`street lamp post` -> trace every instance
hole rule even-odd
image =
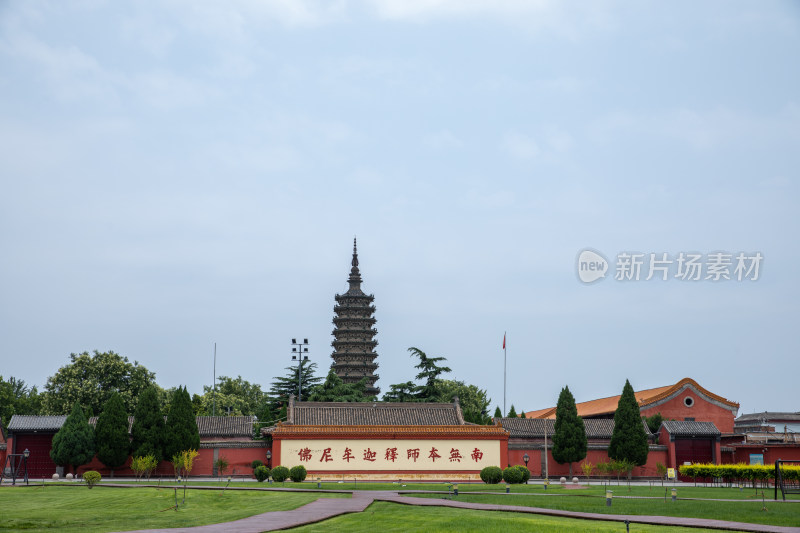
[[[298,366],[298,402],[301,402],[302,386],[301,378],[302,372],[302,362],[308,360],[308,347],[309,343],[307,338],[304,338],[302,343],[298,343],[296,338],[292,338],[292,361],[297,360]]]
[[[28,485],[29,480],[28,473],[28,469],[27,464],[30,453],[29,449],[26,448],[23,452],[24,472],[24,477],[26,485]]]
[[[526,470],[528,467],[528,463],[530,459],[529,455],[526,452],[523,456],[523,460],[525,464]],[[529,481],[526,481],[526,485],[528,482]]]
[[[270,449],[269,449],[266,451],[267,467],[271,469],[271,465],[272,453]]]

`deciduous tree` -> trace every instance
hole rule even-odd
[[[635,397],[634,390],[627,379],[614,416],[615,424],[608,450],[609,457],[618,461],[627,460],[638,466],[646,464],[649,451],[647,438],[638,403]]]
[[[464,419],[468,422],[485,425],[491,423],[491,419],[488,415],[488,408],[491,401],[485,390],[481,389],[474,385],[467,384],[459,380],[438,380],[434,386],[436,392],[435,401],[444,402],[452,402],[454,397],[458,397]]]
[[[74,403],[78,402],[91,413],[100,413],[105,403],[115,391],[119,394],[127,412],[133,412],[139,393],[154,383],[156,375],[137,362],[130,363],[127,357],[123,357],[111,351],[102,353],[96,350],[92,356],[87,352],[70,355],[70,363],[59,369],[54,376],[49,376],[43,394],[43,411],[47,414],[67,414]]]
[[[130,441],[128,431],[128,415],[119,395],[115,391],[105,404],[96,424],[95,435],[98,459],[111,470],[111,478],[115,468],[122,466],[128,458],[130,447]]]
[[[22,415],[32,415],[39,414],[41,410],[41,397],[36,387],[29,388],[24,381],[11,376],[6,382],[0,374],[0,423],[7,425],[13,415],[17,414]]]
[[[553,445],[552,456],[560,464],[569,463],[569,477],[573,476],[573,463],[584,459],[587,454],[588,444],[583,420],[578,415],[574,398],[566,385],[559,395],[556,412],[556,420],[554,426],[554,433],[552,437]]]
[[[89,462],[95,454],[94,432],[87,419],[80,404],[76,402],[63,425],[53,438],[50,453],[51,458],[59,466],[72,466],[74,471],[80,466]]]

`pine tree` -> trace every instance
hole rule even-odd
[[[569,477],[573,476],[573,463],[584,459],[587,454],[588,444],[583,420],[578,415],[574,398],[566,385],[559,395],[556,411],[556,420],[554,426],[554,433],[552,437],[553,445],[552,456],[560,464],[569,463]]]
[[[185,387],[178,387],[173,394],[166,423],[166,436],[164,450],[164,454],[167,460],[182,451],[189,450],[198,450],[200,441],[198,429],[189,394]]]
[[[649,448],[643,422],[638,404],[633,389],[627,379],[614,416],[614,427],[608,451],[609,457],[618,461],[627,460],[639,466],[646,464]]]
[[[345,384],[339,377],[331,367],[327,377],[324,383],[316,388],[312,394],[308,397],[308,401],[317,402],[365,402],[377,400],[374,396],[368,396],[366,393],[366,377],[354,384]]]
[[[113,470],[125,463],[129,455],[130,443],[128,432],[128,417],[121,398],[116,392],[106,402],[96,424],[95,437],[97,445],[97,457],[106,466],[111,469],[111,475],[113,478]]]
[[[158,392],[155,387],[149,387],[139,396],[136,407],[132,429],[131,454],[135,457],[141,457],[153,454],[158,462],[164,459],[165,424],[159,401]]]
[[[94,430],[88,423],[80,404],[76,402],[73,406],[71,413],[67,418],[64,424],[53,438],[50,453],[52,460],[58,465],[64,466],[71,465],[76,474],[78,467],[91,461],[95,454]]]
[[[507,415],[507,417],[511,418],[515,418],[518,417],[518,416],[514,407],[513,404],[512,404],[509,411]]]
[[[496,419],[502,418],[502,413],[499,407],[500,406],[497,406],[493,416]]]

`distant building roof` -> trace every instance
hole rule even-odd
[[[739,409],[739,404],[712,393],[700,386],[697,382],[690,378],[685,378],[673,385],[665,386],[639,391],[634,393],[641,410],[679,393],[686,388],[694,389],[699,394],[704,396],[711,401],[734,411]],[[585,418],[595,416],[612,415],[616,410],[621,395],[593,400],[576,404],[578,415]],[[546,418],[555,419],[556,407],[549,408],[525,413],[527,418]]]
[[[509,431],[511,438],[544,438],[546,428],[548,437],[552,436],[554,431],[555,419],[509,418],[494,419],[499,422],[503,428]],[[588,439],[610,439],[613,433],[614,425],[614,419],[584,419],[584,423],[586,434]],[[644,427],[647,435],[651,434],[647,425],[643,422]]]
[[[752,425],[761,423],[762,420],[766,422],[787,421],[800,421],[800,412],[765,412],[759,413],[753,413],[743,414],[734,420],[735,425],[741,425],[744,423],[749,423],[745,425]]]
[[[716,437],[722,434],[713,423],[709,422],[683,421],[663,421],[662,426],[672,436],[682,436],[701,437],[703,436]]]
[[[251,416],[197,416],[196,421],[201,438],[222,437],[252,437],[255,418]],[[67,415],[14,415],[9,423],[8,430],[13,432],[58,431],[66,421]],[[87,421],[91,426],[96,426],[98,417],[92,417]],[[128,432],[131,432],[134,417],[130,416],[128,420]]]
[[[338,425],[355,426],[359,425],[370,426],[386,425],[399,426],[424,426],[461,425],[465,424],[458,402],[450,403],[422,403],[408,402],[400,403],[378,402],[295,402],[291,396],[287,413],[287,424],[302,425],[320,425],[325,426]]]

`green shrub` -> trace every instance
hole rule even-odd
[[[506,468],[502,473],[503,480],[510,484],[518,484],[522,483],[523,476],[523,472],[515,466]]]
[[[303,465],[298,465],[291,468],[289,474],[290,479],[294,482],[301,482],[306,479],[307,473],[306,469]]]
[[[253,470],[254,470],[259,466],[265,465],[264,464],[262,461],[258,460],[253,460],[250,465]]]
[[[500,482],[503,478],[503,474],[500,468],[495,466],[490,466],[482,469],[480,473],[480,477],[485,483],[490,484],[496,484]]]
[[[522,465],[516,465],[515,468],[518,468],[522,473],[522,479],[520,483],[526,484],[529,479],[530,479],[531,475],[531,474],[530,470],[526,467]]]
[[[289,478],[290,472],[286,467],[281,466],[277,466],[271,471],[271,475],[274,481],[278,482],[282,482]]]
[[[257,466],[254,470],[254,475],[258,482],[262,482],[268,479],[270,474],[270,469],[263,465]]]
[[[87,485],[90,490],[95,484],[101,481],[101,474],[96,471],[91,470],[87,471],[83,474],[83,478]]]

